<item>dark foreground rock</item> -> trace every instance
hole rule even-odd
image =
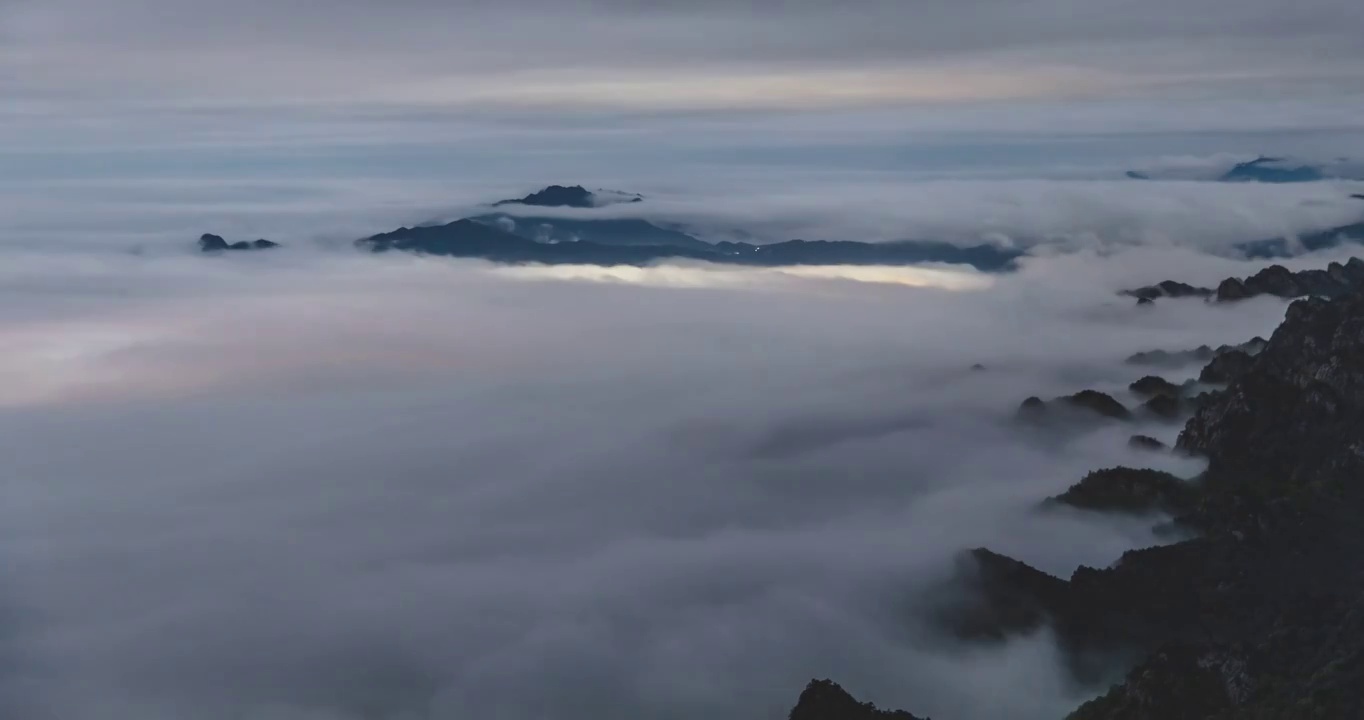
[[[1183,644],[1172,644],[1154,654],[1131,673],[1121,688],[1085,704],[1070,716],[1071,720],[1201,720],[1216,716],[1244,697],[1244,661],[1234,654]]]
[[[1220,284],[1216,292],[1216,299],[1221,302],[1239,300],[1262,295],[1268,295],[1288,299],[1310,296],[1331,298],[1340,297],[1358,292],[1364,285],[1364,261],[1352,257],[1346,264],[1332,262],[1326,270],[1308,270],[1293,272],[1280,265],[1273,265],[1243,280],[1230,278]]]
[[[1037,397],[1030,397],[1021,403],[1018,414],[1022,420],[1039,421],[1086,415],[1096,415],[1111,419],[1126,421],[1132,419],[1132,412],[1125,406],[1110,395],[1094,390],[1084,390],[1072,395],[1057,398],[1049,403]]]
[[[1190,483],[1166,472],[1156,470],[1117,467],[1092,472],[1062,494],[1047,500],[1046,505],[1064,505],[1080,509],[1110,512],[1135,513],[1163,512],[1173,515],[1181,515],[1192,509],[1196,500],[1196,491]]]
[[[1147,398],[1161,396],[1178,397],[1182,395],[1182,387],[1158,376],[1148,375],[1132,383],[1129,388],[1133,393]]]
[[[1132,365],[1168,368],[1178,368],[1193,364],[1208,363],[1218,356],[1234,351],[1240,351],[1252,356],[1262,351],[1267,342],[1259,336],[1239,345],[1224,345],[1215,349],[1207,345],[1203,345],[1191,350],[1175,351],[1156,350],[1135,353],[1127,358],[1125,362]]]
[[[1199,381],[1204,383],[1219,384],[1228,383],[1244,374],[1250,369],[1254,362],[1253,356],[1237,349],[1217,356],[1204,367],[1199,376]]]
[[[1165,451],[1169,449],[1168,445],[1158,439],[1144,435],[1133,435],[1128,442],[1128,446],[1133,449],[1146,451],[1157,452]]]
[[[969,554],[962,593],[944,612],[945,626],[964,637],[1001,638],[1049,624],[1079,677],[1096,669],[1097,658],[1130,659],[1131,672],[1103,695],[1073,712],[1072,720],[1128,720],[1270,718],[1364,718],[1364,515],[1364,297],[1313,299],[1296,301],[1266,346],[1224,390],[1207,396],[1180,434],[1178,449],[1206,457],[1208,463],[1180,523],[1199,532],[1194,539],[1126,553],[1109,569],[1079,568],[1066,581],[983,549]]]
[[[1141,405],[1140,410],[1147,417],[1165,421],[1179,420],[1190,411],[1190,404],[1180,397],[1162,394],[1151,398]]]
[[[1364,260],[1352,258],[1345,263],[1332,262],[1325,270],[1313,269],[1294,272],[1280,265],[1272,265],[1246,278],[1229,278],[1221,282],[1216,289],[1193,286],[1169,280],[1154,285],[1121,292],[1121,294],[1149,301],[1164,297],[1178,298],[1199,297],[1219,302],[1232,302],[1265,295],[1288,299],[1312,296],[1335,298],[1357,293],[1364,288]]]
[[[596,207],[596,195],[580,185],[569,186],[551,185],[543,189],[520,198],[499,201],[493,206],[520,205],[543,207],[558,207],[587,208]]]
[[[1198,297],[1205,298],[1213,295],[1213,289],[1193,286],[1182,282],[1167,280],[1154,285],[1126,291],[1122,293],[1136,298],[1140,300],[1153,300],[1163,297],[1177,298],[1190,297]]]
[[[903,711],[879,710],[873,703],[859,703],[839,685],[829,680],[812,680],[802,693],[797,704],[788,715],[789,720],[928,720]]]
[[[1104,569],[1080,567],[1067,579],[1057,578],[1013,559],[985,549],[975,549],[961,558],[953,584],[959,594],[942,594],[946,599],[934,613],[934,618],[949,634],[966,641],[997,641],[1050,626],[1072,674],[1079,682],[1094,683],[1107,676],[1115,662],[1136,662],[1172,639],[1198,634],[1200,618],[1197,609],[1208,589],[1197,581],[1207,561],[1196,551],[1197,540],[1175,546],[1171,555],[1156,555],[1153,549],[1127,552],[1114,566]]]
[[[695,260],[721,264],[764,267],[798,265],[910,265],[929,262],[971,265],[981,270],[995,272],[1012,269],[1022,251],[990,245],[960,246],[946,242],[909,240],[895,242],[813,241],[797,240],[759,245],[732,242],[710,243],[641,220],[623,219],[578,220],[552,220],[559,229],[544,242],[533,233],[527,236],[526,219],[510,230],[498,225],[496,216],[462,219],[446,224],[399,229],[355,241],[357,246],[375,252],[400,251],[440,256],[481,259],[501,263],[621,265],[641,266],[667,259]]]
[[[263,239],[248,242],[244,241],[229,243],[220,236],[212,234],[203,234],[198,242],[201,252],[212,253],[227,251],[242,251],[271,249],[279,247],[278,243]]]

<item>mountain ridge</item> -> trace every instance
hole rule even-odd
[[[1356,560],[1364,553],[1364,481],[1364,296],[1358,291],[1329,299],[1314,297],[1293,301],[1277,329],[1257,354],[1232,351],[1212,359],[1203,372],[1226,386],[1193,398],[1175,451],[1207,459],[1206,470],[1190,481],[1121,467],[1089,475],[1068,492],[1071,507],[1084,512],[1144,512],[1155,506],[1174,515],[1173,527],[1192,538],[1125,553],[1106,569],[1078,567],[1069,579],[1053,576],[985,548],[963,552],[957,584],[967,599],[944,607],[943,628],[965,641],[1002,640],[1051,626],[1074,677],[1091,681],[1115,658],[1129,658],[1130,673],[1067,716],[1069,720],[1233,720],[1237,718],[1364,718],[1364,566]],[[843,720],[839,715],[801,712],[803,720]],[[1236,363],[1215,365],[1234,354]]]

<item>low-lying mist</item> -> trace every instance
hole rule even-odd
[[[1285,306],[1263,298],[1225,307],[1177,300],[1139,308],[1113,291],[1166,277],[1179,265],[1190,282],[1252,272],[1252,266],[1175,249],[1029,259],[1018,274],[985,277],[943,269],[874,274],[669,267],[634,269],[513,268],[403,256],[374,257],[291,248],[266,255],[215,257],[12,253],[0,276],[0,456],[7,458],[0,510],[0,707],[8,717],[131,720],[541,719],[703,718],[753,720],[783,717],[809,677],[836,677],[857,695],[951,720],[1057,718],[1094,690],[1071,686],[1045,634],[988,649],[954,646],[933,633],[916,610],[918,595],[946,577],[959,550],[984,545],[1057,573],[1113,562],[1124,549],[1157,543],[1148,520],[1033,512],[1037,503],[1100,466],[1138,463],[1192,475],[1195,461],[1133,454],[1126,441],[1137,430],[1172,440],[1176,426],[1095,426],[1062,442],[1010,422],[1020,400],[1093,388],[1119,393],[1142,372],[1121,362],[1134,351],[1242,341],[1273,329]]]

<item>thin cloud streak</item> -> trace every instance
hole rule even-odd
[[[198,0],[128,0],[114,4],[82,0],[13,0],[0,8],[5,41],[0,47],[0,79],[13,96],[69,101],[92,97],[106,102],[155,98],[250,105],[288,100],[338,103],[523,104],[660,108],[851,103],[1065,96],[1178,96],[1183,88],[1220,96],[1359,94],[1364,88],[1364,50],[1357,41],[1361,23],[1348,0],[1312,0],[1287,7],[1267,0],[1077,4],[1068,0],[903,3],[867,0],[857,3],[695,3],[665,9],[649,3],[456,2],[244,2],[225,5]],[[85,70],[93,65],[102,69],[97,83]]]

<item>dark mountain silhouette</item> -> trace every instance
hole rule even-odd
[[[1283,159],[1262,156],[1254,160],[1237,164],[1219,179],[1225,182],[1248,182],[1281,183],[1311,182],[1322,180],[1325,176],[1319,168],[1309,165],[1286,167],[1282,166]]]
[[[1185,297],[1210,297],[1214,291],[1208,288],[1198,287],[1175,281],[1167,280],[1154,285],[1121,292],[1120,294],[1131,296],[1139,299],[1152,300],[1162,297],[1180,298]]]
[[[904,265],[929,262],[971,265],[983,271],[999,271],[1011,268],[1023,252],[991,245],[960,246],[945,242],[912,240],[881,243],[868,243],[849,241],[816,241],[792,240],[787,242],[759,245],[744,243],[724,242],[715,244],[716,249],[729,254],[732,263],[762,265],[844,264],[849,265]]]
[[[1125,553],[1106,568],[1079,567],[1067,578],[1053,576],[986,548],[962,553],[951,597],[933,614],[942,631],[968,642],[996,642],[1049,627],[1077,681],[1092,684],[1108,676],[1115,662],[1132,670],[1101,696],[1073,711],[1068,720],[1232,720],[1236,718],[1364,718],[1364,523],[1364,451],[1364,292],[1328,299],[1314,297],[1293,302],[1277,330],[1258,354],[1234,352],[1215,357],[1203,373],[1228,382],[1226,389],[1199,395],[1177,442],[1177,451],[1206,458],[1206,471],[1189,481],[1149,469],[1115,468],[1090,474],[1047,505],[1068,505],[1074,512],[1168,513],[1185,540]],[[1237,355],[1231,369],[1223,358]]]
[[[279,247],[278,243],[263,239],[259,239],[251,242],[241,241],[229,244],[225,239],[220,236],[212,234],[203,234],[198,241],[201,252],[212,253],[230,251],[261,250]]]
[[[881,710],[871,703],[859,703],[838,684],[828,680],[816,680],[810,682],[802,693],[796,708],[791,711],[787,720],[931,720],[928,718],[918,718],[906,712]]]
[[[713,251],[715,246],[680,231],[664,228],[646,220],[634,218],[604,219],[553,218],[547,217],[519,217],[499,213],[470,218],[522,237],[540,242],[588,242],[603,245],[634,246],[670,246],[696,250]]]
[[[1022,252],[986,245],[959,247],[947,243],[911,241],[892,243],[825,242],[796,240],[768,245],[740,243],[705,244],[701,246],[606,244],[586,241],[570,242],[540,242],[470,218],[443,225],[400,229],[356,241],[358,245],[377,252],[395,250],[456,257],[477,258],[509,263],[641,265],[672,258],[700,260],[716,263],[755,266],[810,265],[904,265],[928,262],[968,264],[988,272],[1008,269]]]
[[[544,207],[564,207],[587,208],[595,207],[595,195],[580,185],[568,186],[552,185],[542,190],[532,193],[522,198],[504,200],[494,203],[494,207],[515,204]]]
[[[1299,183],[1335,179],[1359,180],[1364,179],[1364,164],[1345,157],[1319,161],[1263,156],[1237,163],[1228,168],[1212,166],[1196,167],[1153,167],[1127,171],[1124,176],[1130,179],[1218,182]]]
[[[357,244],[377,252],[396,250],[462,258],[479,258],[502,263],[583,264],[610,265],[641,265],[669,257],[711,259],[709,254],[673,247],[639,246],[616,246],[585,242],[544,243],[522,237],[474,220],[463,219],[445,225],[399,229],[360,240]]]
[[[1293,299],[1306,296],[1339,297],[1355,293],[1364,287],[1364,260],[1352,258],[1343,264],[1332,261],[1325,270],[1313,269],[1294,272],[1280,265],[1272,265],[1247,278],[1229,278],[1221,282],[1216,289],[1197,287],[1173,281],[1165,281],[1156,285],[1123,291],[1119,294],[1136,297],[1140,300],[1153,300],[1160,297],[1202,297],[1218,302],[1231,302],[1264,295],[1270,295],[1286,299]]]

